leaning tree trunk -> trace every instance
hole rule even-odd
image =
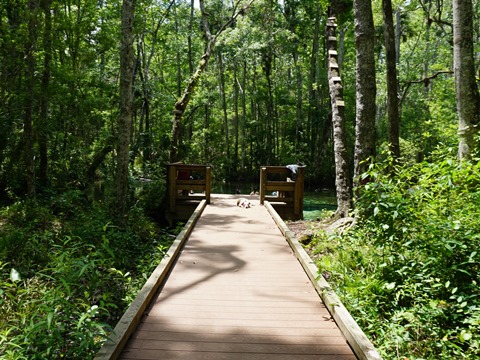
[[[374,47],[374,27],[372,11],[371,0],[354,0],[354,23],[356,54],[356,134],[354,160],[354,187],[357,188],[359,184],[361,175],[366,171],[368,167],[367,160],[372,159],[376,154],[376,131],[375,127],[376,105],[375,99],[376,95]]]
[[[351,186],[347,159],[346,134],[344,108],[343,92],[338,61],[336,27],[336,17],[329,17],[327,21],[328,60],[328,75],[331,104],[334,144],[335,166],[335,177],[337,201],[337,207],[336,216],[343,217],[347,217],[351,206]]]
[[[475,76],[473,49],[473,23],[472,19],[473,13],[472,0],[453,0],[453,24],[454,46],[454,70],[456,94],[458,118],[459,118],[458,129],[459,140],[458,159],[464,159],[469,158],[476,145],[476,136],[479,132],[478,126],[480,122],[480,97],[477,86]]]
[[[120,68],[120,112],[118,124],[118,137],[116,162],[115,213],[120,224],[124,224],[127,208],[128,184],[128,173],[130,142],[130,135],[133,112],[133,77],[134,69],[133,36],[134,0],[123,0],[122,13],[121,33]]]
[[[236,11],[239,3],[234,4],[234,8],[233,15],[223,24],[215,35],[211,34],[208,22],[208,14],[205,9],[204,0],[199,0],[200,9],[202,14],[202,22],[207,41],[205,50],[195,72],[191,76],[189,81],[180,99],[175,103],[173,112],[172,141],[170,151],[170,162],[177,162],[179,157],[178,150],[180,143],[181,125],[183,116],[188,105],[199,82],[200,78],[207,66],[217,39],[222,32],[231,24],[233,23],[239,15],[243,15],[248,7],[252,4],[254,0],[250,0],[250,2],[240,10]]]

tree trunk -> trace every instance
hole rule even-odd
[[[43,36],[44,58],[44,65],[42,77],[40,100],[40,119],[41,127],[38,134],[40,164],[39,171],[39,182],[42,186],[46,186],[48,182],[48,156],[49,120],[49,96],[52,50],[52,29],[51,6],[51,0],[42,0],[42,7],[45,19],[44,33]]]
[[[247,110],[246,101],[246,82],[247,66],[247,62],[245,58],[243,61],[242,84],[242,112],[241,135],[241,162],[242,176],[245,171],[246,149],[246,114]]]
[[[224,128],[225,144],[224,142],[226,157],[226,173],[230,175],[230,160],[231,162],[230,154],[230,150],[229,127],[227,111],[227,104],[225,90],[225,79],[224,75],[225,71],[223,61],[223,56],[219,51],[218,56],[219,78],[220,94],[222,106]]]
[[[181,58],[181,54],[180,49],[177,48],[176,52],[176,56],[177,78],[177,94],[176,92],[177,97],[180,97],[182,89],[182,79]],[[174,5],[173,7],[174,11],[175,31],[178,35],[179,29],[178,23],[177,6],[176,1],[175,0],[173,1]]]
[[[296,77],[296,91],[297,95],[296,104],[296,125],[295,148],[295,156],[298,158],[302,152],[302,146],[304,139],[302,135],[303,133],[302,115],[303,93],[303,82],[302,71],[301,67],[299,63],[298,55],[298,51],[295,47],[294,53],[293,51],[294,66]]]
[[[321,149],[316,146],[320,131],[319,132],[320,122],[319,109],[320,103],[318,93],[319,93],[317,85],[319,83],[318,76],[319,71],[318,68],[318,59],[320,35],[320,3],[317,3],[315,7],[315,19],[311,53],[309,74],[308,87],[308,98],[309,104],[307,114],[307,127],[306,131],[307,135],[307,140],[310,146],[307,150],[311,158],[315,158],[316,169],[321,165],[321,154],[316,150]]]
[[[347,158],[348,158],[346,142],[346,130],[344,112],[343,90],[341,82],[338,60],[336,30],[337,25],[335,17],[329,17],[327,23],[328,62],[328,75],[331,104],[334,144],[335,166],[335,177],[337,201],[337,207],[336,216],[343,217],[347,217],[351,206],[351,185]]]
[[[371,0],[354,0],[354,16],[356,56],[356,134],[354,160],[354,186],[357,187],[360,181],[360,177],[368,168],[367,160],[373,158],[376,154],[376,131],[375,127],[376,107],[376,89],[374,49],[374,28],[371,3]]]
[[[118,125],[118,136],[116,166],[115,213],[120,224],[124,224],[127,211],[128,183],[128,173],[130,142],[130,136],[133,112],[133,77],[134,69],[133,36],[134,0],[123,0],[122,10],[121,33],[120,66],[120,111]]]
[[[396,52],[395,50],[396,58],[396,63],[399,64],[400,56],[400,47],[402,30],[401,25],[401,12],[399,8],[395,13],[396,20],[395,25],[395,46]]]
[[[28,35],[25,48],[26,74],[25,75],[26,80],[25,99],[24,131],[23,135],[24,139],[24,152],[26,189],[28,198],[34,199],[36,195],[35,174],[34,134],[33,133],[33,113],[35,94],[35,73],[36,63],[35,59],[36,43],[36,29],[38,24],[36,23],[38,4],[36,0],[30,0],[28,4]]]
[[[233,169],[236,174],[238,169],[239,141],[239,103],[238,105],[239,99],[239,87],[238,72],[237,59],[238,58],[234,57],[233,62],[234,67],[233,68],[233,79],[234,83],[233,85],[234,91],[233,95],[234,111],[234,152],[233,165]]]
[[[202,22],[207,41],[205,50],[194,74],[192,74],[188,83],[181,97],[175,104],[173,114],[172,139],[170,151],[170,162],[177,162],[179,158],[178,149],[180,144],[181,124],[184,113],[190,101],[194,91],[199,82],[200,78],[207,66],[218,37],[227,27],[235,21],[238,16],[243,14],[253,1],[252,0],[245,6],[241,9],[237,11],[238,3],[234,5],[234,10],[233,14],[220,28],[215,35],[211,34],[208,21],[209,14],[205,11],[204,0],[199,0],[200,9],[202,14]]]
[[[384,21],[384,37],[386,56],[386,72],[387,94],[388,131],[389,148],[391,156],[395,159],[400,158],[400,147],[399,143],[400,129],[400,122],[398,98],[398,87],[397,78],[395,40],[395,33],[394,29],[392,5],[391,0],[382,0],[383,15]]]
[[[458,128],[459,142],[458,157],[460,160],[470,158],[472,152],[476,147],[476,137],[479,132],[478,126],[480,122],[480,97],[477,86],[475,76],[473,45],[473,9],[471,0],[453,0],[453,24],[454,46],[454,71],[458,119],[459,117]]]
[[[190,7],[190,13],[188,29],[189,31],[187,39],[188,45],[188,61],[189,65],[190,75],[192,75],[194,70],[193,58],[192,43],[192,37],[194,20],[194,16],[195,0],[191,0]]]

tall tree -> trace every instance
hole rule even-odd
[[[343,90],[341,82],[338,60],[336,29],[336,19],[333,15],[332,6],[327,23],[328,63],[328,75],[331,104],[334,144],[335,168],[335,180],[337,200],[337,209],[336,216],[343,217],[347,217],[351,206],[351,181],[348,169],[346,137],[346,131],[344,109]]]
[[[396,55],[396,46],[395,33],[393,19],[392,3],[391,0],[382,0],[382,4],[384,23],[384,41],[386,56],[386,72],[387,94],[388,131],[389,150],[394,159],[398,159],[400,156],[400,146],[399,142],[400,132],[400,119],[399,110],[398,89],[397,78]]]
[[[41,125],[38,133],[38,137],[40,161],[39,176],[40,184],[44,186],[47,184],[48,176],[48,152],[49,118],[49,94],[51,71],[52,49],[52,27],[51,4],[51,0],[42,0],[41,4],[44,15],[44,27],[43,40],[44,60],[41,84],[40,105],[40,123]]]
[[[25,76],[25,100],[24,128],[23,130],[24,144],[25,176],[27,189],[27,196],[32,199],[36,196],[35,173],[35,160],[34,143],[33,122],[35,94],[35,81],[36,61],[35,57],[37,41],[37,16],[39,5],[38,0],[29,0],[27,13],[28,19],[27,32],[28,30],[27,40],[25,46],[26,71]]]
[[[123,0],[122,10],[121,31],[120,64],[120,111],[118,123],[118,135],[116,165],[115,210],[117,218],[121,224],[124,222],[124,216],[127,210],[128,180],[128,173],[130,142],[131,127],[133,112],[133,77],[134,69],[133,36],[134,0]]]
[[[354,187],[358,186],[361,174],[364,173],[368,166],[365,162],[376,155],[376,131],[375,127],[376,105],[376,84],[374,50],[374,27],[371,0],[354,0],[354,25],[356,56],[356,133],[354,159]]]
[[[230,146],[229,135],[230,131],[228,118],[227,107],[225,76],[225,68],[223,58],[223,54],[220,52],[218,52],[217,59],[218,59],[219,81],[219,87],[222,107],[222,111],[224,127],[225,145],[227,161],[227,165],[226,167],[227,173],[230,173],[231,168],[230,163],[232,160],[230,157]]]
[[[459,159],[469,158],[476,145],[476,136],[479,132],[478,126],[480,125],[480,97],[475,77],[475,72],[473,50],[473,8],[471,0],[453,0],[453,24],[454,46],[454,69],[456,96],[457,103],[459,144],[458,155]]]

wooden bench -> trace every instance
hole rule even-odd
[[[269,201],[277,212],[283,219],[290,220],[298,220],[303,219],[304,166],[298,166],[295,181],[291,177],[291,171],[285,166],[262,166],[260,170],[260,204],[264,204],[265,201]]]
[[[206,200],[207,204],[210,204],[211,188],[211,167],[207,165],[181,164],[168,164],[167,169],[168,207],[166,215],[167,221],[172,225],[174,221],[187,221],[201,200]]]

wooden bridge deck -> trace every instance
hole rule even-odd
[[[211,204],[206,207],[183,249],[164,286],[160,288],[141,320],[139,325],[120,355],[120,359],[233,359],[273,359],[277,360],[314,359],[319,360],[334,359],[339,360],[356,358],[273,219],[264,206],[260,206],[258,199],[249,198],[256,206],[246,210],[235,205],[238,196],[212,195]]]

